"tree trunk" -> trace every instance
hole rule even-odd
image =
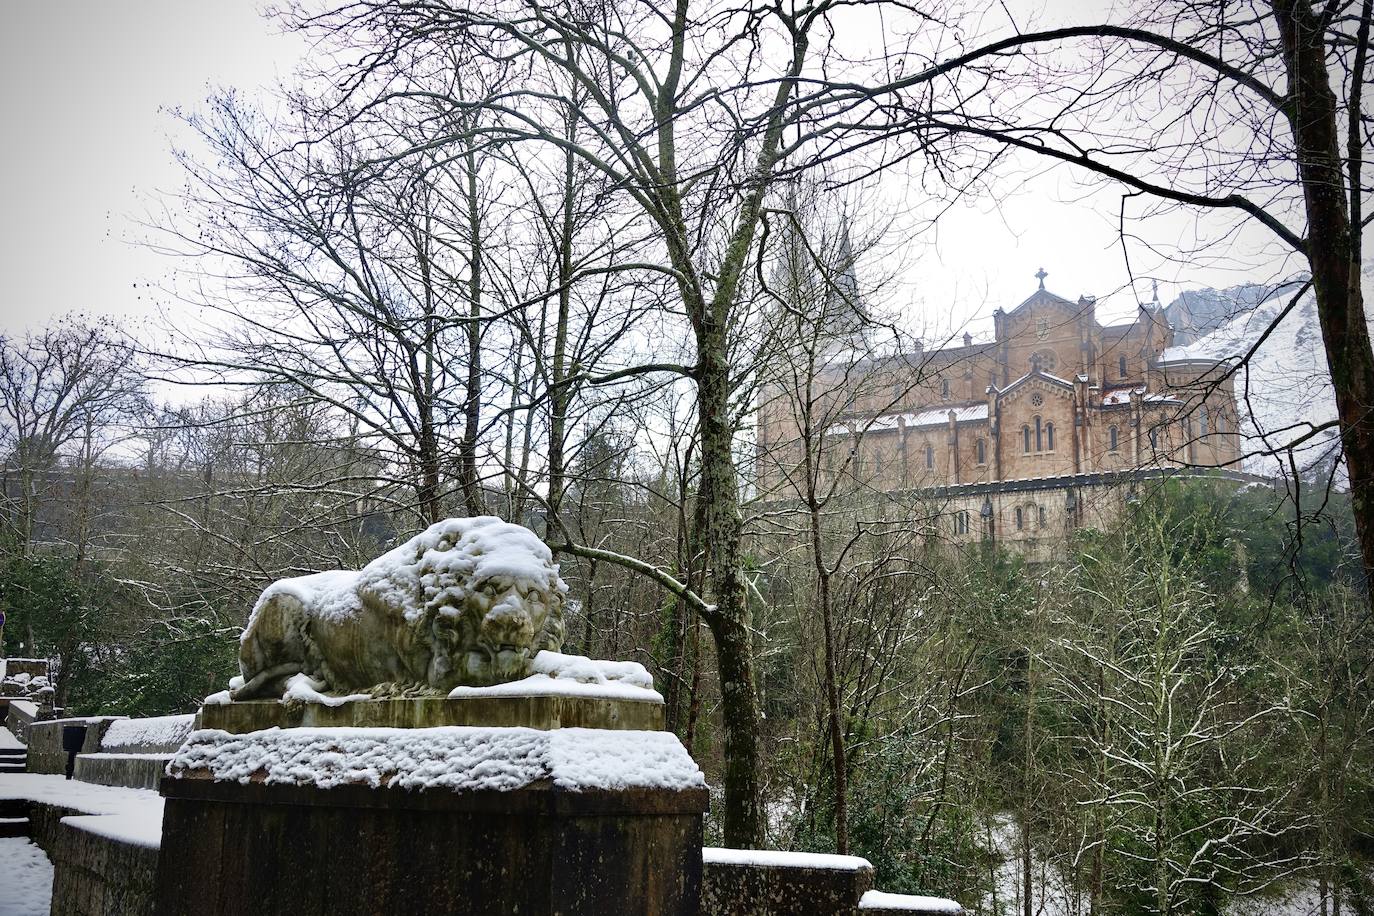
[[[481,295],[483,247],[481,232],[482,228],[480,210],[477,197],[478,179],[475,153],[469,148],[463,158],[466,173],[469,244],[469,266],[468,289],[469,309],[467,330],[468,350],[468,367],[465,412],[465,425],[460,457],[460,472],[466,510],[470,516],[480,515],[484,511],[478,476],[476,455],[481,413]]]
[[[730,376],[724,326],[708,318],[699,340],[698,402],[701,430],[702,490],[700,497],[705,502],[706,545],[712,561],[710,577],[715,608],[706,620],[715,640],[723,705],[725,773],[724,841],[727,846],[752,849],[763,842],[763,820],[760,809],[758,733],[761,725],[753,666],[751,618],[741,560],[742,523],[733,455],[733,426],[730,415]]]
[[[1306,247],[1321,328],[1336,399],[1352,499],[1356,530],[1367,579],[1374,567],[1374,412],[1374,359],[1360,286],[1361,254],[1357,249],[1346,199],[1336,99],[1330,85],[1323,28],[1319,11],[1301,0],[1271,0],[1282,40],[1290,99],[1286,113],[1293,130],[1299,174],[1305,198],[1307,221]]]

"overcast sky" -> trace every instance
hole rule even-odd
[[[0,150],[0,275],[5,285],[0,298],[0,332],[39,327],[53,316],[76,310],[135,322],[154,313],[157,285],[167,285],[175,264],[137,244],[150,196],[175,189],[181,178],[170,151],[178,135],[173,109],[198,105],[212,86],[234,86],[251,93],[288,75],[306,47],[298,36],[278,34],[250,0],[144,0],[71,2],[0,2],[0,119],[6,140]],[[1117,233],[1118,192],[1088,193],[1063,169],[1027,179],[1011,198],[967,202],[948,211],[935,232],[898,246],[903,282],[895,304],[907,307],[913,324],[948,330],[972,318],[979,337],[989,331],[985,318],[995,306],[1010,308],[1035,290],[1037,268],[1049,271],[1048,288],[1072,298],[1081,293],[1111,294],[1104,317],[1130,312],[1134,300]],[[1248,278],[1271,281],[1291,264],[1162,265],[1139,247],[1131,255],[1134,272],[1161,278],[1160,298],[1166,302],[1183,288],[1236,283]],[[1078,18],[1088,0],[1053,0],[1039,13],[1043,22]],[[1186,243],[1194,229],[1186,219],[1152,226],[1154,241]],[[1241,250],[1254,249],[1268,239],[1242,237]],[[1138,289],[1148,299],[1148,281]]]

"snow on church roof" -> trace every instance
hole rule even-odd
[[[940,407],[917,412],[894,413],[877,417],[870,422],[856,421],[832,425],[827,431],[827,435],[850,435],[851,429],[855,431],[877,432],[895,430],[901,427],[912,428],[942,426],[948,423],[950,412],[954,413],[956,423],[984,421],[988,419],[988,407],[985,402],[971,406],[953,407]]]
[[[1177,398],[1167,394],[1155,393],[1147,393],[1143,385],[1135,388],[1120,388],[1109,391],[1103,394],[1101,402],[1102,406],[1117,406],[1129,404],[1132,391],[1142,394],[1142,400],[1147,403],[1158,403],[1179,404],[1184,403]]]

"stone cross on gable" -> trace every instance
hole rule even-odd
[[[1044,280],[1047,275],[1047,273],[1042,266],[1035,275],[1039,281],[1039,289],[1045,289]]]

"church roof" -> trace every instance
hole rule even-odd
[[[1025,308],[1040,305],[1050,305],[1071,310],[1075,310],[1079,307],[1076,303],[1048,291],[1043,286],[1011,310],[1011,315]]]
[[[1067,380],[1038,369],[1034,369],[1013,381],[1005,387],[997,390],[998,394],[1006,394],[1034,378],[1039,378],[1058,386],[1072,390],[1073,384]]]
[[[888,414],[876,417],[870,421],[853,421],[855,426],[863,427],[867,432],[878,432],[894,430],[904,425],[907,428],[942,426],[948,423],[950,413],[954,413],[956,423],[984,421],[989,418],[988,405],[984,403],[959,407],[945,406],[919,411]],[[827,431],[827,435],[849,435],[851,428],[849,423],[833,424]]]

